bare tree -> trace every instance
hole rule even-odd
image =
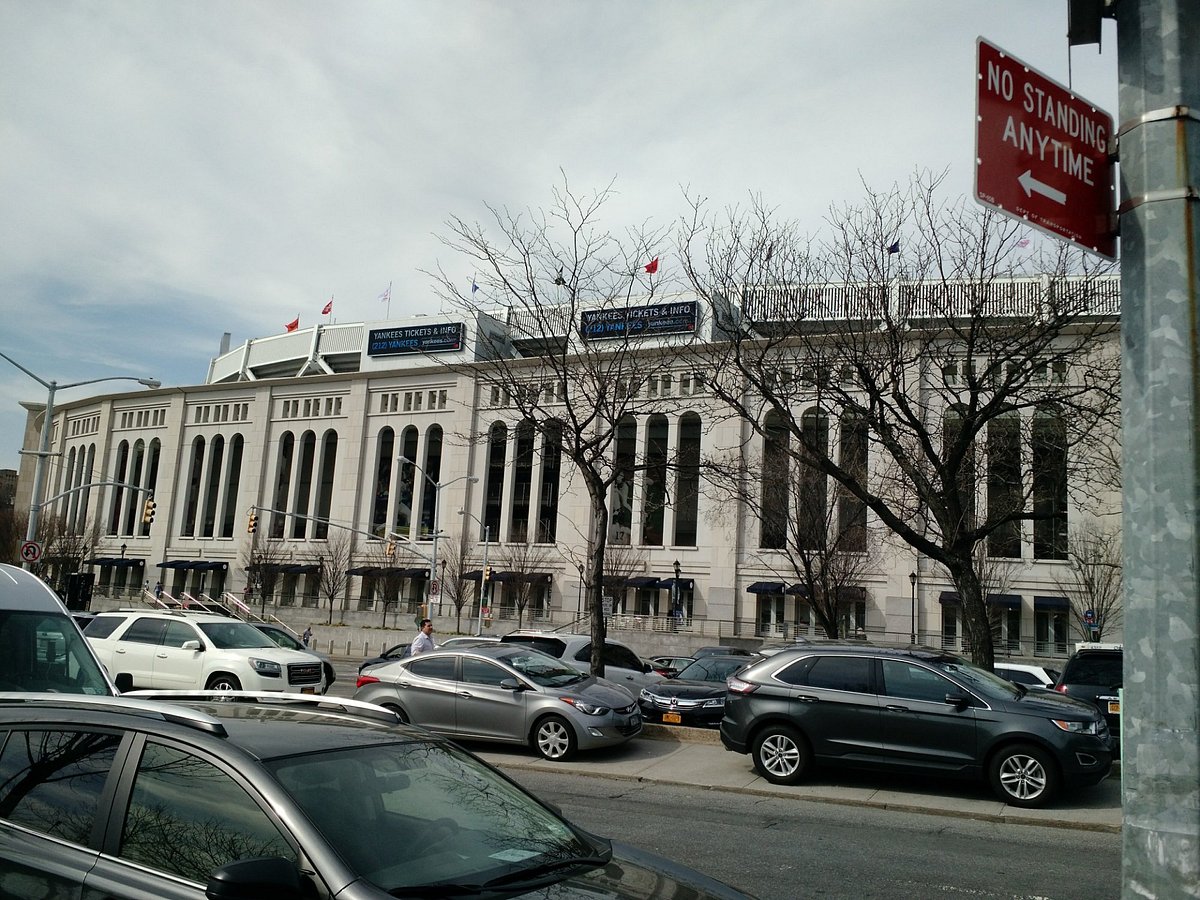
[[[448,221],[444,244],[458,255],[452,279],[441,268],[432,275],[444,304],[481,322],[476,362],[456,368],[476,381],[484,401],[496,410],[488,427],[514,428],[527,446],[541,441],[544,472],[564,458],[573,467],[561,476],[581,479],[589,501],[590,518],[585,535],[589,550],[587,568],[593,674],[603,675],[605,624],[601,606],[608,541],[629,541],[629,511],[635,461],[619,452],[618,433],[652,402],[641,388],[644,372],[634,325],[626,313],[631,306],[655,304],[661,285],[654,273],[661,235],[642,227],[620,238],[600,227],[600,212],[612,195],[611,186],[588,196],[573,192],[564,178],[548,210],[517,213],[489,206],[489,226],[454,217]],[[526,521],[547,530],[531,537],[538,543],[555,543],[556,517],[533,512]],[[477,273],[469,288],[459,277],[465,260]],[[494,329],[478,311],[490,304],[495,318]],[[470,437],[483,442],[496,434],[491,430]],[[518,522],[509,539],[523,538]],[[492,533],[500,538],[497,520]]]
[[[28,518],[28,511],[17,511],[14,507],[0,507],[0,562],[20,565],[19,549],[26,533]]]
[[[965,638],[975,661],[990,669],[995,655],[975,549],[983,542],[992,557],[1022,556],[1022,522],[1032,523],[1034,558],[1065,556],[1069,497],[1081,508],[1094,501],[1092,472],[1101,465],[1095,446],[1118,418],[1119,372],[1113,281],[1101,279],[1112,267],[1057,243],[1026,248],[1025,227],[987,209],[939,199],[940,177],[917,174],[908,186],[868,195],[864,203],[830,211],[824,240],[809,239],[755,199],[747,213],[735,210],[717,219],[697,200],[679,238],[691,281],[698,294],[709,299],[732,339],[716,347],[711,392],[766,445],[774,441],[789,458],[818,467],[900,539],[945,568],[961,597]],[[808,415],[825,418],[834,437],[823,444],[804,422]],[[845,448],[865,442],[867,466]],[[725,316],[720,300],[736,299],[736,315]]]
[[[466,575],[475,565],[473,544],[469,541],[466,528],[461,528],[457,534],[445,537],[439,543],[439,561],[441,568],[440,589],[443,599],[449,601],[455,610],[456,618],[456,631],[461,632],[462,617],[463,609],[470,600],[478,597],[478,593],[468,589]]]
[[[508,542],[497,551],[496,563],[505,570],[504,596],[516,611],[518,628],[523,627],[523,617],[530,600],[535,596],[538,586],[547,583],[545,571],[551,558],[550,548],[545,545],[522,542]]]
[[[247,574],[248,600],[257,599],[260,606],[260,617],[265,619],[267,602],[273,597],[280,574],[280,569],[290,557],[290,552],[286,544],[282,541],[267,538],[256,531],[252,536],[243,560]]]
[[[1123,620],[1122,581],[1122,551],[1120,530],[1116,528],[1106,529],[1092,521],[1083,526],[1070,538],[1068,546],[1068,566],[1065,574],[1056,579],[1056,585],[1067,596],[1074,625],[1081,635],[1101,641],[1106,633],[1119,631]],[[1086,613],[1091,610],[1092,623],[1088,625]]]
[[[317,559],[317,592],[327,600],[329,608],[328,624],[332,625],[334,607],[341,596],[341,604],[344,611],[344,593],[350,577],[347,573],[353,553],[353,541],[350,533],[342,529],[334,529],[329,532],[324,550]]]

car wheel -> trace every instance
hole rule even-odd
[[[572,757],[576,750],[576,740],[574,732],[570,724],[559,716],[552,715],[540,719],[534,727],[533,742],[534,747],[542,757],[548,760],[564,761]]]
[[[800,782],[809,767],[811,752],[805,739],[792,728],[773,724],[761,731],[755,738],[752,749],[752,756],[755,769],[768,781],[775,784],[794,784]]]
[[[241,690],[241,685],[239,680],[234,676],[222,673],[211,676],[206,685],[206,690],[221,691],[237,691]]]
[[[1058,792],[1060,781],[1057,768],[1051,756],[1040,748],[1030,745],[1015,745],[1002,749],[993,757],[989,770],[992,787],[999,798],[1010,805],[1027,808],[1043,807],[1050,802]]]
[[[384,703],[382,706],[390,711],[394,712],[400,721],[401,724],[411,724],[411,721],[403,709],[396,704]]]

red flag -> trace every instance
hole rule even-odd
[[[332,312],[333,304],[333,298],[331,297],[330,301],[328,301],[323,308],[321,312],[322,315],[328,315]]]
[[[286,323],[285,328],[288,333],[292,332],[298,329],[299,325],[299,315],[292,322]]]
[[[659,263],[658,256],[645,265],[645,272],[652,275],[656,273],[658,269]]]

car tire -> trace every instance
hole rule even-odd
[[[794,729],[783,725],[769,725],[757,734],[753,742],[751,751],[754,767],[761,776],[771,783],[788,785],[799,783],[807,773],[811,759],[811,751],[805,738]]]
[[[573,729],[569,722],[557,715],[549,715],[537,721],[533,729],[532,746],[545,759],[553,761],[565,761],[574,756],[577,748],[577,740]]]
[[[224,673],[218,673],[211,676],[206,684],[206,690],[221,691],[240,691],[242,687],[239,679],[235,676]]]
[[[989,766],[990,781],[996,795],[1008,805],[1025,808],[1040,808],[1051,802],[1059,791],[1060,778],[1056,764],[1050,754],[1034,745],[1026,744],[1017,744],[1005,747],[994,755]]]

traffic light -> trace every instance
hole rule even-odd
[[[152,496],[144,500],[144,506],[142,520],[143,523],[148,526],[153,522],[156,510],[156,503]]]
[[[258,517],[256,511],[251,511],[248,516],[247,527],[247,533],[253,534],[257,531]]]
[[[482,576],[482,581],[486,583],[490,581],[492,577],[492,566],[484,566]]]
[[[386,556],[390,558],[394,556],[395,552],[395,542],[390,540],[386,543],[385,552]]]

